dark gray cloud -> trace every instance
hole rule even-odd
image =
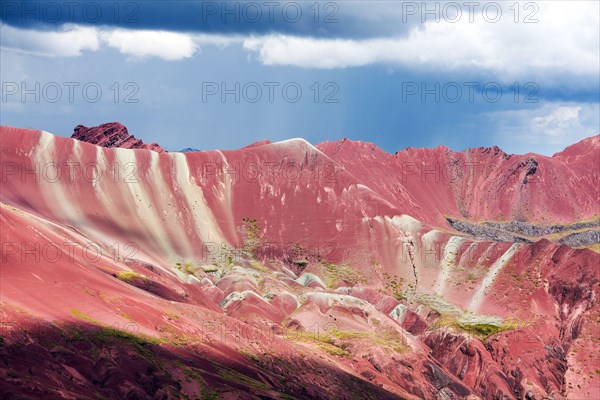
[[[359,38],[401,34],[420,21],[421,14],[401,2],[331,1],[272,1],[268,0],[248,1],[214,1],[198,0],[184,1],[148,0],[138,1],[122,0],[118,1],[60,0],[5,0],[0,7],[1,19],[4,23],[22,28],[55,29],[65,24],[100,25],[133,29],[144,29],[227,34],[265,34],[274,32],[301,36]]]

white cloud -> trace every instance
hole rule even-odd
[[[141,30],[133,30],[117,29],[115,30],[101,32],[100,36],[107,45],[116,49],[123,54],[137,58],[144,58],[155,57],[170,61],[183,59],[192,57],[198,49],[198,46],[190,35],[179,33],[163,31]]]
[[[525,152],[529,149],[535,148],[538,153],[551,155],[580,140],[600,133],[600,103],[549,103],[536,108],[521,110],[509,110],[486,114],[490,119],[492,128],[495,132],[495,142],[506,151],[512,153],[520,153]]]
[[[243,42],[243,37],[236,35],[207,34],[197,34],[193,36],[194,42],[200,46],[214,46],[220,48],[224,48],[234,44],[241,43]]]
[[[285,65],[309,68],[344,68],[379,63],[406,65],[412,67],[425,67],[449,69],[467,69],[472,68],[489,70],[508,80],[526,73],[561,73],[566,72],[578,75],[597,75],[599,61],[599,2],[543,2],[537,15],[538,23],[515,23],[513,12],[507,8],[512,4],[504,3],[503,17],[496,23],[489,22],[480,14],[475,13],[472,24],[465,15],[455,24],[443,19],[439,22],[428,21],[415,27],[404,37],[357,40],[323,39],[277,35],[249,38],[243,43],[246,49],[256,53],[259,60],[268,65]]]
[[[71,57],[81,55],[83,51],[97,51],[100,47],[100,41],[98,37],[97,30],[94,28],[78,26],[65,26],[61,31],[40,31],[20,29],[4,24],[0,24],[0,31],[2,39],[2,47],[7,49],[51,57]]]
[[[533,118],[531,124],[534,129],[550,136],[554,136],[554,137],[563,135],[570,130],[583,128],[579,119],[581,107],[574,107],[557,107],[548,114],[543,116]]]
[[[235,36],[204,34],[188,34],[164,31],[116,29],[85,27],[74,25],[65,25],[60,31],[40,31],[15,28],[5,24],[0,24],[2,38],[1,47],[6,50],[48,57],[73,57],[82,55],[84,51],[97,51],[106,46],[117,49],[121,53],[136,59],[159,58],[170,61],[180,60],[191,57],[199,51],[201,46],[213,46],[222,48],[241,41],[241,37]]]

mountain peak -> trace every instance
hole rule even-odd
[[[585,154],[591,151],[595,151],[596,152],[600,151],[600,134],[585,138],[576,143],[566,147],[563,151],[556,153],[551,157],[555,158],[570,158]]]
[[[382,155],[387,153],[375,144],[371,142],[359,141],[346,138],[343,138],[336,141],[324,141],[320,143],[315,147],[327,154],[337,154],[343,151],[344,153],[349,152],[374,152]]]
[[[83,125],[78,125],[74,128],[74,132],[71,138],[100,146],[109,148],[114,147],[133,149],[146,149],[158,152],[166,152],[157,143],[147,144],[140,140],[129,134],[128,130],[125,126],[118,122],[110,122],[93,127],[87,127]]]
[[[272,143],[271,141],[267,139],[263,139],[263,140],[258,141],[243,147],[242,148],[242,149],[246,149],[250,148],[259,147],[265,145],[271,144]]]

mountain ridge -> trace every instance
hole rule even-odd
[[[455,151],[443,145],[432,147],[408,147],[398,150],[394,153],[390,153],[379,147],[376,143],[346,138],[330,141],[323,141],[312,145],[318,148],[334,146],[338,148],[347,143],[359,147],[366,147],[370,150],[391,155],[397,155],[402,152],[423,151],[448,151],[456,154],[461,153],[478,151],[484,153],[492,152],[496,154],[501,154],[505,157],[522,156],[553,157],[563,157],[573,152],[584,153],[600,149],[600,133],[580,140],[568,146],[551,156],[530,152],[522,154],[510,154],[505,152],[497,145],[466,148],[461,151]],[[81,125],[75,127],[72,138],[106,147],[139,148],[157,151],[166,151],[157,143],[147,144],[131,135],[123,124],[116,122],[110,122],[92,127]],[[240,149],[257,147],[274,143],[268,139],[262,139],[240,148]],[[187,146],[184,150],[201,151]]]

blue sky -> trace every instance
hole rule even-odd
[[[378,1],[242,2],[161,1],[65,2],[4,1],[2,7],[0,76],[1,80],[1,124],[41,129],[69,137],[76,125],[121,121],[133,134],[147,142],[157,142],[170,151],[188,147],[200,149],[234,149],[264,138],[274,141],[301,136],[313,143],[344,138],[372,141],[390,153],[408,147],[448,146],[458,151],[470,147],[498,145],[510,153],[536,152],[549,155],[582,138],[600,133],[600,9],[597,1],[482,2],[470,9],[466,2],[423,2]]]

